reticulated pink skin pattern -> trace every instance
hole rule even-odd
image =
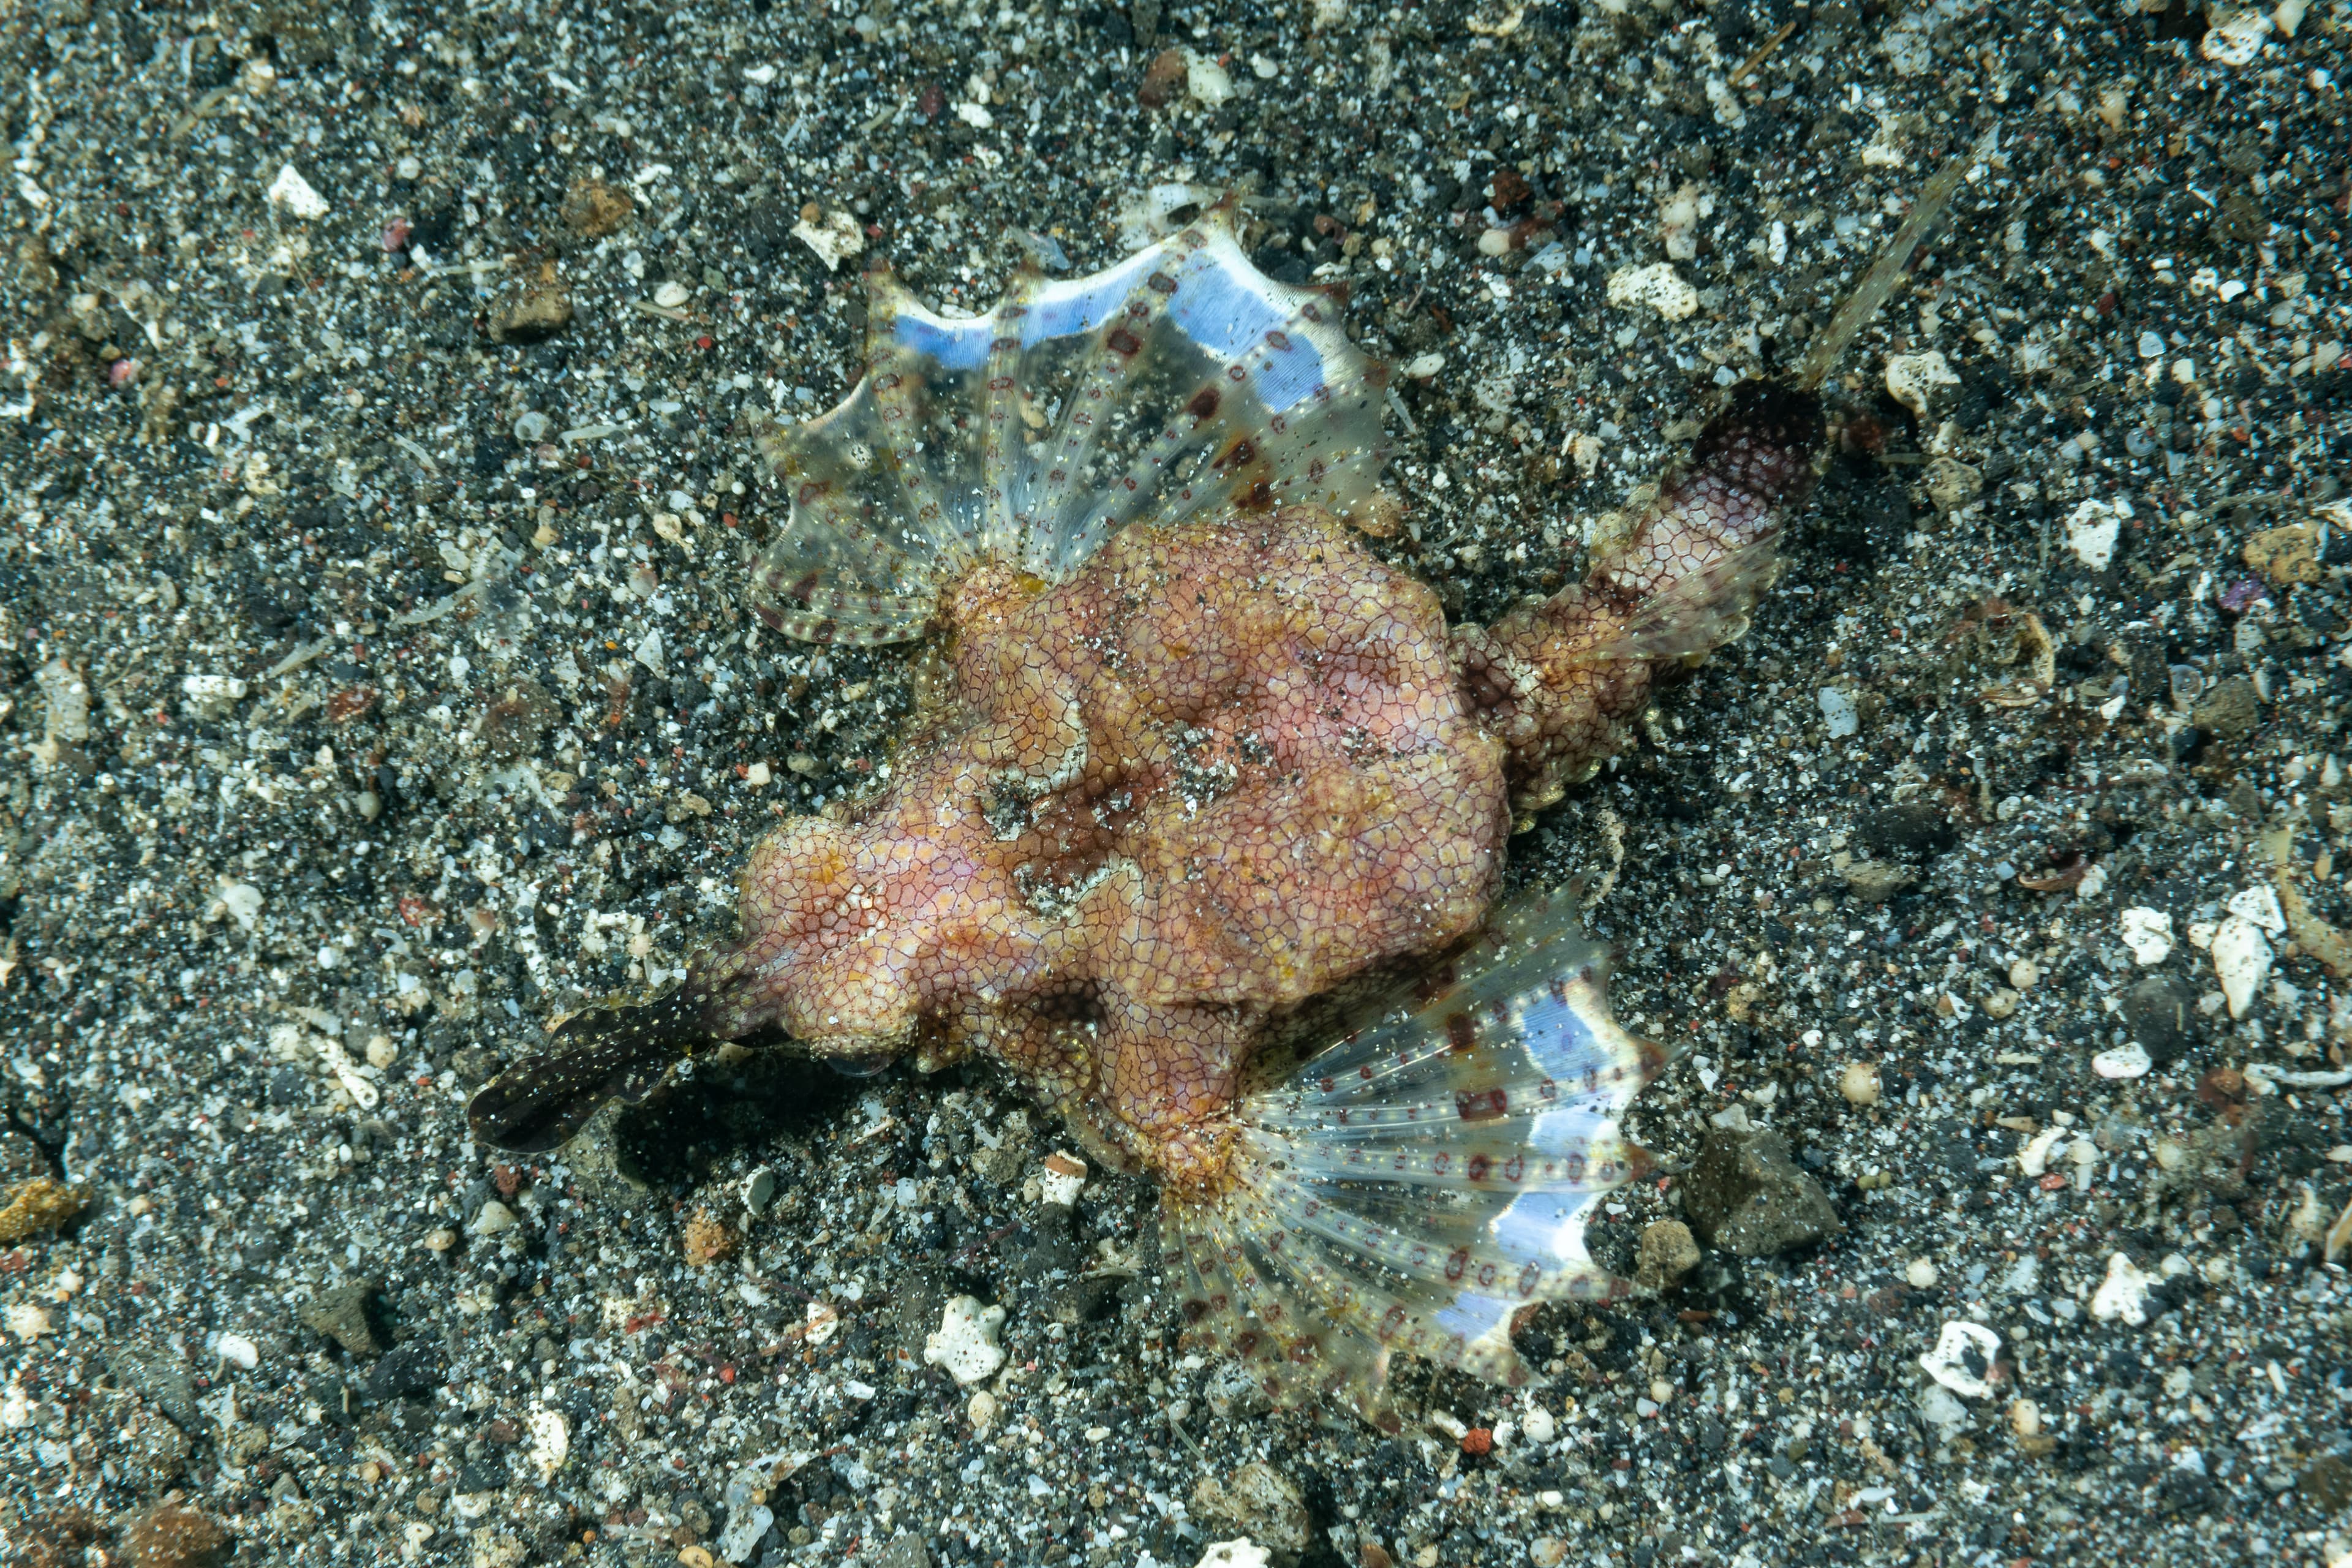
[[[1360,550],[1324,513],[1300,507],[1168,530],[1129,527],[1066,582],[1050,588],[1000,566],[978,569],[950,598],[947,689],[896,759],[888,790],[847,813],[786,823],[756,848],[743,876],[740,942],[697,965],[709,1023],[726,1037],[773,1021],[820,1050],[865,1055],[902,1048],[922,1029],[929,1055],[978,1047],[1003,1059],[1064,1105],[1098,1103],[1097,1131],[1171,1175],[1209,1156],[1186,1146],[1185,1133],[1229,1103],[1239,1061],[1267,1010],[1304,1000],[1375,963],[1442,946],[1477,926],[1494,893],[1507,826],[1503,746],[1481,725],[1459,681],[1436,596]]]
[[[1526,811],[1549,805],[1621,746],[1621,726],[1646,702],[1657,663],[1706,652],[1736,636],[1775,569],[1772,544],[1787,508],[1810,490],[1820,426],[1818,405],[1810,395],[1771,387],[1744,388],[1700,436],[1690,464],[1664,483],[1652,504],[1620,538],[1598,549],[1587,577],[1547,600],[1514,610],[1488,628],[1459,627],[1454,636],[1465,685],[1486,721],[1510,750],[1513,800]]]

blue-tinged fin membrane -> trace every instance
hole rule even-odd
[[[1243,1359],[1279,1403],[1337,1400],[1394,1430],[1385,1387],[1394,1355],[1413,1354],[1508,1385],[1529,1375],[1508,1340],[1514,1316],[1537,1301],[1618,1300],[1631,1289],[1591,1258],[1585,1230],[1599,1202],[1650,1167],[1646,1154],[1622,1139],[1617,1118],[1664,1064],[1664,1052],[1619,1028],[1606,1006],[1606,955],[1580,931],[1573,897],[1566,891],[1516,900],[1450,965],[1361,1003],[1334,1045],[1234,1108],[1234,1155],[1223,1187],[1211,1193],[1171,1190],[1163,1197],[1163,1250],[1185,1258],[1183,1314],[1190,1335]]]
[[[1024,267],[988,315],[952,321],[925,308],[885,271],[873,277],[867,372],[841,405],[813,420],[771,430],[761,441],[791,515],[751,574],[752,605],[775,627],[807,641],[875,644],[919,636],[939,609],[941,594],[983,560],[1005,563],[1051,583],[1076,572],[1118,530],[1132,523],[1169,526],[1221,511],[1310,503],[1346,519],[1370,516],[1385,453],[1380,436],[1386,374],[1349,341],[1331,298],[1269,280],[1248,262],[1222,205],[1163,242],[1088,278],[1055,282]]]

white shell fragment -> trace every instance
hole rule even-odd
[[[1187,89],[1191,96],[1205,107],[1216,108],[1231,100],[1235,94],[1230,75],[1213,55],[1204,55],[1188,48],[1184,52]]]
[[[1889,356],[1884,375],[1888,393],[1916,416],[1927,417],[1928,401],[1935,386],[1958,384],[1958,379],[1941,352],[1930,351],[1918,354]]]
[[[1229,1541],[1211,1542],[1195,1568],[1267,1568],[1272,1560],[1268,1550],[1257,1545],[1244,1536]]]
[[[183,679],[182,689],[184,694],[198,703],[220,703],[242,700],[248,692],[247,683],[242,679],[227,675],[205,673],[188,675]]]
[[[1920,1366],[1939,1384],[1966,1398],[1982,1398],[1992,1393],[1988,1375],[2000,1349],[2000,1336],[1989,1327],[1965,1321],[1953,1321],[1944,1323],[1937,1346],[1918,1358]]]
[[[478,1236],[496,1235],[512,1228],[519,1223],[518,1217],[510,1208],[495,1198],[483,1204],[467,1228]]]
[[[803,217],[792,230],[792,236],[806,244],[825,265],[829,272],[836,269],[842,260],[863,251],[866,241],[864,232],[852,215],[838,210],[822,214],[814,223]]]
[[[216,923],[224,918],[233,921],[241,931],[249,932],[254,930],[265,899],[259,889],[247,883],[235,882],[220,888],[207,911],[207,921]]]
[[[2232,913],[2215,930],[2210,947],[2211,961],[2232,1019],[2243,1017],[2272,966],[2273,954],[2262,926],[2242,914]]]
[[[1697,289],[1677,273],[1670,262],[1659,262],[1640,268],[1627,267],[1610,276],[1606,298],[1614,306],[1647,305],[1670,321],[1679,321],[1696,313],[1699,304]]]
[[[561,1412],[535,1407],[527,1417],[531,1438],[528,1458],[545,1482],[565,1465],[569,1455],[569,1433],[566,1419]]]
[[[2286,930],[2286,921],[2275,889],[2266,883],[2244,889],[2231,899],[2226,906],[2228,914],[2243,919],[2270,935],[2279,935]]]
[[[742,1502],[731,1504],[728,1522],[713,1544],[718,1555],[724,1563],[738,1563],[747,1562],[773,1526],[774,1511],[763,1504],[751,1504],[747,1497]]]
[[[838,1310],[828,1302],[814,1301],[807,1304],[803,1329],[803,1338],[810,1346],[826,1343],[838,1331],[841,1322]]]
[[[379,1102],[380,1095],[376,1087],[361,1073],[340,1041],[330,1037],[319,1036],[314,1037],[316,1047],[354,1103],[362,1110],[373,1110]]]
[[[327,216],[329,205],[289,163],[282,166],[268,190],[268,198],[271,206],[282,206],[296,217],[307,221],[313,221]]]
[[[2018,1159],[2021,1173],[2029,1177],[2038,1178],[2046,1173],[2050,1158],[2059,1142],[2067,1136],[2065,1128],[2053,1127],[2036,1134],[2020,1152]]]
[[[2169,914],[2142,906],[2125,910],[2118,918],[2121,940],[2131,952],[2137,963],[2144,967],[2161,963],[2174,947],[2172,919]]]
[[[1859,732],[1859,715],[1857,706],[1850,695],[1833,687],[1823,687],[1817,689],[1817,702],[1825,721],[1829,739],[1839,739],[1850,737]]]
[[[1040,1180],[1040,1198],[1045,1205],[1066,1208],[1073,1206],[1087,1183],[1088,1169],[1083,1159],[1065,1152],[1057,1151],[1048,1156],[1045,1163],[1045,1172]]]
[[[2123,519],[2131,515],[2126,502],[2093,500],[2079,503],[2064,522],[2065,543],[2081,563],[2093,572],[2105,571],[2112,562]]]
[[[2135,1266],[2126,1253],[2112,1253],[2106,1277],[2093,1299],[2090,1309],[2094,1318],[2102,1321],[2121,1321],[2137,1327],[2147,1321],[2146,1302],[2152,1279]]]
[[[2143,1077],[2151,1069],[2152,1062],[2144,1047],[2133,1043],[2101,1051],[2094,1055],[2091,1065],[2095,1073],[2101,1078],[2110,1079],[2130,1079]]]
[[[2216,10],[2209,13],[2212,23],[2200,42],[2199,52],[2207,61],[2237,68],[2251,63],[2262,51],[2273,28],[2271,18],[2258,10]]]
[[[1006,1353],[996,1342],[1005,1315],[1002,1306],[982,1304],[974,1297],[965,1295],[953,1298],[945,1306],[940,1329],[927,1337],[924,1353],[925,1363],[942,1366],[960,1385],[969,1385],[990,1378],[1006,1361]]]

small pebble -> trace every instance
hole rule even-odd
[[[676,309],[683,306],[690,297],[690,290],[684,285],[675,280],[668,280],[660,285],[655,293],[655,303],[666,309]]]
[[[2147,1321],[2146,1303],[2153,1279],[2137,1267],[2126,1254],[2120,1251],[2111,1254],[2106,1277],[2092,1299],[2091,1316],[2101,1321],[2120,1321],[2137,1327]]]
[[[1935,1287],[1938,1278],[1938,1268],[1933,1261],[1925,1258],[1912,1259],[1906,1268],[1906,1279],[1912,1288],[1924,1290]]]
[[[2152,1066],[2147,1051],[2137,1044],[2128,1044],[2095,1053],[2092,1059],[2093,1069],[2098,1077],[2112,1079],[2129,1079],[2145,1076]]]
[[[1199,1560],[1196,1568],[1269,1568],[1273,1558],[1268,1551],[1243,1537],[1228,1541],[1211,1543]]]
[[[272,206],[280,207],[298,219],[312,221],[327,216],[329,205],[290,163],[282,166],[268,192],[268,198]]]
[[[1868,1107],[1879,1104],[1881,1097],[1881,1077],[1879,1068],[1874,1063],[1856,1062],[1848,1065],[1840,1076],[1840,1091],[1845,1100],[1857,1106]]]
[[[1936,1347],[1918,1357],[1918,1363],[1938,1384],[1966,1398],[1983,1398],[1991,1392],[1990,1375],[2001,1347],[2000,1338],[1993,1330],[1971,1321],[1952,1320],[1943,1324]]]
[[[1958,385],[1959,379],[1941,353],[1932,350],[1917,354],[1890,356],[1885,367],[1885,380],[1888,394],[1916,416],[1927,416],[1929,401],[1937,386]]]
[[[688,1221],[681,1233],[681,1247],[689,1267],[701,1268],[732,1257],[740,1241],[732,1227],[707,1209],[698,1209]]]
[[[2138,965],[2145,967],[2158,964],[2171,952],[2174,943],[2172,917],[2168,913],[2146,907],[2134,907],[2123,910],[2118,918],[2119,935]]]
[[[1083,1160],[1066,1152],[1056,1151],[1046,1158],[1039,1184],[1041,1202],[1049,1206],[1068,1208],[1074,1205],[1087,1181],[1088,1168]]]
[[[997,1342],[1005,1315],[1003,1306],[982,1303],[971,1295],[959,1295],[946,1303],[939,1329],[927,1336],[923,1358],[927,1363],[941,1365],[959,1384],[969,1385],[991,1377],[1004,1363],[1007,1355]]]
[[[233,1543],[230,1536],[209,1516],[168,1500],[150,1509],[132,1522],[122,1542],[121,1559],[136,1568],[207,1568],[225,1560]]]

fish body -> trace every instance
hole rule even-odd
[[[1387,527],[1396,505],[1379,487],[1384,373],[1349,342],[1328,298],[1263,278],[1219,211],[1096,278],[1050,285],[1024,273],[990,316],[948,322],[878,279],[868,374],[838,409],[766,440],[793,516],[753,574],[754,607],[788,636],[868,644],[938,634],[946,672],[898,749],[887,786],[849,805],[782,824],[753,850],[741,879],[739,936],[696,957],[681,987],[646,1008],[594,1008],[556,1030],[557,1048],[499,1075],[472,1107],[478,1134],[507,1148],[560,1143],[608,1097],[642,1098],[676,1060],[774,1024],[810,1052],[859,1067],[907,1054],[930,1068],[975,1053],[1000,1062],[1060,1113],[1097,1158],[1154,1176],[1190,1332],[1248,1363],[1282,1403],[1331,1398],[1392,1427],[1384,1389],[1393,1356],[1411,1352],[1507,1384],[1527,1376],[1508,1342],[1511,1316],[1531,1301],[1625,1294],[1582,1242],[1591,1205],[1645,1167],[1617,1119],[1664,1058],[1610,1019],[1601,954],[1559,891],[1496,908],[1511,828],[1612,753],[1659,672],[1735,637],[1770,578],[1780,521],[1811,486],[1822,421],[1810,393],[1759,384],[1738,389],[1653,501],[1597,546],[1585,578],[1486,627],[1447,627],[1433,591],[1366,551],[1355,531]],[[1305,1003],[1368,985],[1301,1048],[1274,1046]]]

